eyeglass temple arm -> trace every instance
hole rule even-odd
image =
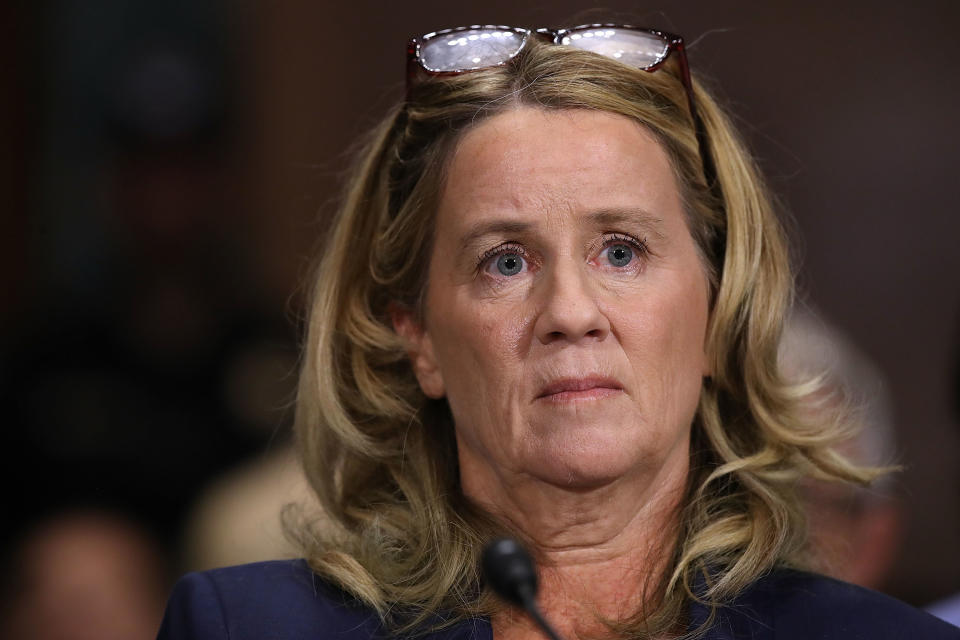
[[[417,60],[417,55],[419,44],[418,38],[412,38],[407,45],[406,68],[405,99],[409,99],[410,90],[417,74],[420,66]]]
[[[680,78],[687,95],[689,111],[693,119],[705,180],[707,185],[718,199],[720,203],[724,202],[722,190],[717,178],[716,169],[706,132],[705,126],[696,105],[690,71],[683,41],[678,38],[670,42],[670,46],[677,51],[680,70]]]

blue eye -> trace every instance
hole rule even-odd
[[[607,259],[612,266],[619,267],[627,266],[631,261],[634,254],[633,250],[628,244],[621,243],[611,245],[605,249]]]
[[[521,271],[523,267],[523,259],[518,253],[503,253],[498,256],[496,263],[497,269],[503,276],[511,276],[515,275]]]

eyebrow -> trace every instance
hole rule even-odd
[[[641,228],[658,239],[664,239],[664,220],[642,208],[636,207],[615,207],[597,210],[585,216],[596,227],[610,228],[623,225]]]
[[[639,207],[607,207],[592,212],[581,218],[581,223],[585,222],[595,228],[609,228],[622,226],[637,227],[659,239],[664,238],[662,219]],[[466,249],[478,243],[482,238],[492,235],[521,235],[530,231],[535,226],[528,221],[495,219],[486,221],[481,221],[471,226],[461,238],[461,248]]]
[[[461,239],[461,248],[468,248],[478,243],[480,239],[490,235],[502,235],[506,236],[523,234],[529,231],[533,225],[530,222],[509,220],[491,220],[479,222],[471,226]]]

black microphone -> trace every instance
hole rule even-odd
[[[486,545],[481,555],[481,566],[486,583],[503,599],[524,609],[547,636],[552,640],[562,640],[547,622],[536,605],[537,577],[533,560],[527,551],[515,540],[508,538],[493,539]]]

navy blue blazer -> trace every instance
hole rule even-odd
[[[374,613],[314,574],[303,560],[257,563],[186,575],[175,586],[158,636],[159,640],[227,639],[232,640],[355,640],[391,637]],[[816,640],[820,639],[867,640],[897,639],[912,640],[960,640],[960,629],[885,595],[821,576],[797,571],[780,570],[762,578],[744,592],[732,605],[723,608],[703,640]],[[425,640],[493,640],[491,625],[487,619],[474,619],[421,637]],[[691,629],[706,619],[707,609],[693,604],[690,617]]]

